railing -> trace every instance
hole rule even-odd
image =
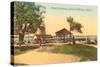
[[[97,36],[95,35],[76,35],[74,36],[75,40],[88,40],[86,39],[91,40],[97,40]],[[67,40],[71,37],[69,36],[64,36],[66,37],[62,36],[53,36],[51,37],[46,37],[45,40],[47,40],[49,43],[49,39],[50,40],[65,40],[63,39]],[[25,36],[24,39],[26,41],[34,41],[34,36]],[[19,36],[18,35],[15,35],[11,37],[14,38],[14,41],[18,41],[19,40]],[[50,41],[50,42],[54,42],[52,41]]]

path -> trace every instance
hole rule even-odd
[[[90,46],[96,48],[97,48],[97,45],[91,44],[85,44],[83,45]]]
[[[15,58],[14,61],[15,59],[15,63],[26,64],[43,64],[56,63],[60,63],[73,62],[78,62],[80,59],[80,57],[72,55],[59,54],[44,52],[37,52],[33,50],[32,50],[30,51],[29,51],[25,53],[20,55],[17,55],[13,58]]]

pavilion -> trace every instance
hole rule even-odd
[[[60,30],[56,32],[55,31],[56,37],[58,37],[59,40],[62,40],[63,38],[63,42],[66,42],[66,37],[70,36],[71,35],[73,34],[68,30],[65,28],[64,28]]]

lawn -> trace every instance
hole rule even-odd
[[[30,50],[36,49],[40,47],[38,46],[21,46],[17,47],[11,47],[11,54],[13,55],[17,55],[25,53]]]
[[[55,48],[51,51],[54,53],[58,53],[67,54],[71,54],[76,55],[81,57],[81,60],[79,61],[89,61],[94,60],[92,61],[97,60],[97,48],[92,47],[83,45],[81,44],[72,45],[70,44],[65,44],[63,45],[55,46]]]
[[[46,49],[45,46],[41,46],[43,47],[45,48],[43,48],[40,50],[38,51],[42,52],[42,51],[46,52],[47,50],[47,52],[57,53],[68,54],[66,55],[71,54],[76,55],[81,57],[81,60],[79,61],[93,61],[97,60],[97,48],[93,47],[80,44],[74,44],[76,45],[68,44],[65,44],[61,45],[56,45],[51,47],[52,48],[53,47],[53,49],[48,49],[50,50],[48,52],[47,47]],[[13,49],[12,47],[12,51],[14,51],[14,55],[17,55],[25,53],[30,50],[36,49],[40,48],[35,46],[28,46],[30,47],[26,46],[22,47],[24,46],[20,47],[17,47]],[[48,46],[49,48],[50,48],[50,46]],[[13,54],[12,53],[12,55],[13,55]]]

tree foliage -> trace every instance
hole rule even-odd
[[[74,21],[73,16],[72,18],[71,16],[67,18],[67,20],[70,25],[70,31],[75,31],[81,33],[82,33],[82,28],[83,26],[79,23]]]
[[[83,27],[80,23],[74,22],[71,24],[71,31],[75,31],[81,33],[82,33],[81,27],[82,28]]]
[[[36,5],[35,3],[27,2],[14,2],[14,22],[15,26],[14,24],[15,30],[14,29],[15,33],[18,33],[20,31],[21,27],[22,24],[26,24],[29,23],[30,24],[28,30],[27,31],[32,33],[33,31],[34,33],[43,21],[43,17],[44,19],[43,14],[44,12],[45,14],[45,7],[44,7],[40,5]]]

